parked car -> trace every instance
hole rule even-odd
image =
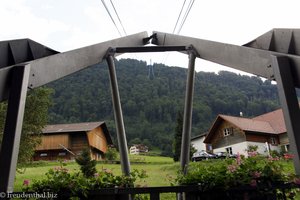
[[[217,159],[218,158],[222,159],[229,158],[235,158],[238,156],[235,154],[230,154],[226,152],[217,152],[219,153],[215,153]]]
[[[214,154],[209,153],[205,151],[199,151],[201,152],[197,152],[193,154],[192,159],[193,163],[194,162],[203,160],[214,159],[218,157]]]
[[[237,158],[237,154],[229,154],[229,158]]]

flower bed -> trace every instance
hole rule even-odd
[[[197,194],[202,196],[202,199],[218,199],[222,197],[230,199],[276,199],[285,196],[291,199],[295,197],[295,188],[300,181],[293,173],[285,173],[282,166],[278,160],[280,159],[271,157],[267,158],[260,156],[254,152],[249,154],[251,156],[247,158],[242,158],[238,155],[236,159],[229,159],[224,162],[207,162],[207,165],[196,163],[191,163],[188,169],[188,173],[184,175],[180,172],[176,180],[177,184],[182,185],[199,185],[199,191]],[[282,192],[278,189],[282,187],[287,188]],[[289,187],[285,187],[287,183]]]
[[[119,176],[113,174],[110,170],[104,169],[96,173],[92,177],[88,177],[84,176],[81,172],[73,173],[69,173],[68,169],[62,165],[51,169],[46,173],[46,178],[41,180],[37,180],[32,183],[28,180],[24,180],[23,187],[23,191],[32,191],[40,193],[49,192],[58,194],[58,199],[71,199],[76,197],[80,197],[80,199],[90,199],[90,194],[100,189],[109,188],[119,188],[134,187],[137,180],[142,179],[146,177],[145,171],[133,170],[130,174],[130,176],[119,175]],[[104,199],[114,199],[114,195],[103,194],[99,196]],[[126,194],[123,198],[126,199]]]

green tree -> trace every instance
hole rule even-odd
[[[141,144],[141,142],[140,138],[135,138],[131,140],[130,141],[129,143],[131,147],[131,145]]]
[[[43,127],[47,124],[48,117],[47,112],[48,114],[48,109],[51,105],[51,101],[49,97],[53,90],[48,88],[39,88],[29,92],[26,101],[24,116],[20,146],[18,159],[18,163],[23,163],[27,162],[31,160],[37,145],[40,144],[41,139],[40,135],[42,132]],[[2,143],[3,132],[4,130],[5,119],[7,108],[7,102],[2,102],[0,105],[0,135],[1,133],[0,139]]]
[[[106,159],[110,161],[112,161],[117,159],[118,153],[115,147],[109,146],[107,152],[105,154]]]
[[[193,154],[197,152],[197,149],[193,146],[191,144],[190,149],[190,161],[192,158]]]
[[[182,137],[183,123],[183,117],[182,112],[178,111],[177,116],[176,126],[175,130],[175,134],[173,142],[173,159],[175,162],[179,161],[181,150],[181,141]]]
[[[147,146],[149,151],[152,149],[152,146],[149,140],[150,139],[144,139],[142,142],[143,145]]]
[[[80,165],[80,169],[84,176],[87,177],[93,177],[97,171],[96,170],[96,161],[91,159],[90,152],[91,151],[87,148],[83,150],[80,156],[76,157],[76,163]]]
[[[181,149],[182,133],[183,127],[183,116],[182,112],[178,112],[177,117],[177,122],[175,130],[175,135],[173,143],[174,150],[173,159],[175,162],[179,161],[180,157]],[[190,147],[190,160],[192,156],[196,151],[196,150],[191,144]]]

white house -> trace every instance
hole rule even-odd
[[[210,150],[205,146],[207,146],[204,142],[204,140],[207,134],[207,132],[203,133],[199,135],[192,138],[191,141],[192,146],[199,152],[204,150],[205,151]]]
[[[246,150],[250,145],[258,147],[258,153],[263,154],[268,154],[268,150],[285,151],[289,151],[289,143],[283,116],[282,110],[281,109],[268,113],[252,118],[235,117],[231,116],[222,115],[218,115],[215,121],[209,131],[203,142],[207,144],[211,144],[214,153],[221,152],[227,152],[231,154],[235,154],[239,153],[247,156],[247,152]]]
[[[148,152],[148,147],[142,144],[138,144],[131,146],[129,150],[130,155],[131,154],[135,154],[146,153]]]

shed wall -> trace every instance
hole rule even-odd
[[[70,141],[69,136],[66,132],[66,134],[55,134],[43,135],[41,138],[41,144],[35,149],[38,150],[48,150],[63,149],[62,145],[67,148],[70,148]]]

